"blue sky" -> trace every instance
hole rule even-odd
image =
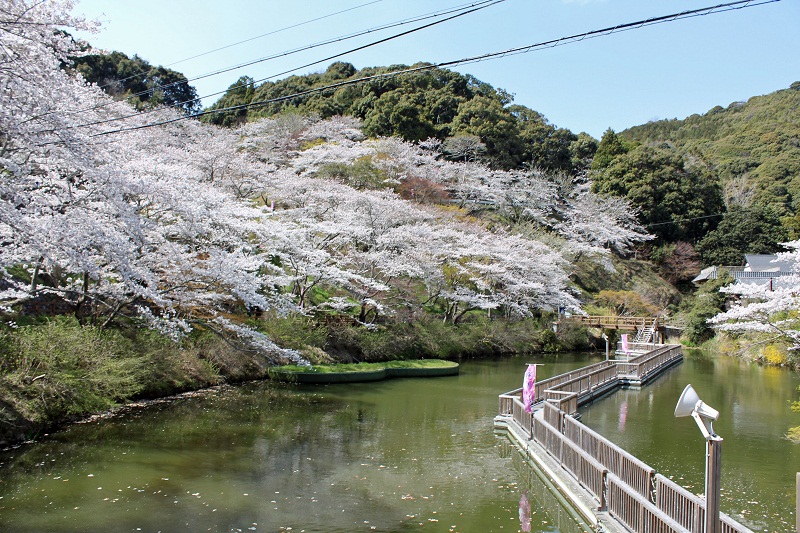
[[[461,66],[455,69],[514,94],[516,102],[541,112],[555,125],[599,137],[609,127],[617,131],[655,119],[680,118],[784,88],[800,78],[800,0],[783,1],[638,29],[553,48]],[[84,36],[97,47],[139,55],[153,64],[169,66],[191,78],[241,63],[463,4],[470,0],[224,0],[81,0],[73,12],[104,22],[99,34]],[[449,61],[527,45],[625,23],[715,5],[712,1],[671,0],[658,2],[638,0],[507,0],[494,6],[338,59],[362,67]],[[261,79],[409,29],[418,23],[307,51],[193,82],[201,96],[223,91],[242,74]],[[190,60],[184,59],[251,38],[248,42]],[[325,70],[325,64],[301,70],[299,74]],[[218,97],[204,100],[207,106]]]

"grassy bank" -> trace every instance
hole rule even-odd
[[[360,362],[379,362],[391,360],[434,359],[457,360],[471,358],[580,351],[590,348],[586,330],[580,327],[563,326],[556,335],[551,329],[552,317],[541,317],[514,321],[490,319],[481,313],[475,313],[458,325],[447,324],[432,316],[417,317],[413,319],[382,324],[371,330],[338,318],[327,321],[321,321],[299,316],[287,318],[265,317],[260,327],[279,345],[297,350],[314,364]]]
[[[155,398],[223,383],[267,377],[268,367],[256,354],[234,351],[219,338],[208,334],[201,334],[188,339],[179,345],[153,332],[142,330],[119,331],[79,325],[73,317],[52,317],[42,323],[0,332],[0,444],[20,441],[87,415],[100,412],[134,399]]]
[[[154,332],[140,329],[107,330],[81,325],[72,317],[58,316],[42,319],[31,325],[0,331],[0,445],[25,440],[64,424],[133,400],[156,398],[220,384],[268,378],[271,366],[256,353],[237,350],[212,333],[195,333],[178,345]],[[565,329],[556,336],[544,319],[519,321],[490,320],[482,315],[455,326],[433,319],[384,325],[372,330],[344,321],[314,321],[304,317],[284,318],[267,317],[256,324],[280,345],[298,350],[314,364],[380,362],[385,369],[389,360],[447,359],[458,360],[464,358],[581,350],[587,348],[585,330]]]

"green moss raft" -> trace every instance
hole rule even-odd
[[[365,363],[351,364],[317,365],[311,367],[289,366],[273,368],[269,370],[269,378],[279,381],[307,384],[324,384],[366,382],[377,381],[397,377],[436,377],[457,375],[459,371],[459,364],[455,362],[436,359],[428,359],[412,361],[394,361],[382,363]]]

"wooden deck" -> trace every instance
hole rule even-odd
[[[670,367],[681,362],[683,357],[680,345],[655,345],[652,349],[624,362],[605,361],[536,383],[536,403],[532,413],[525,412],[520,389],[499,395],[499,413],[495,420],[495,427],[506,430],[517,446],[555,479],[559,488],[581,514],[600,529],[641,533],[689,533],[703,531],[706,501],[658,473],[654,469],[578,421],[574,416],[579,406],[621,387],[645,384]],[[749,529],[721,513],[720,533],[753,533]]]

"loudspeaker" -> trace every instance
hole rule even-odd
[[[680,397],[676,406],[674,414],[675,417],[683,417],[692,415],[695,412],[702,417],[711,420],[718,420],[719,412],[702,402],[690,383],[685,388]]]
[[[676,406],[674,414],[675,417],[683,417],[691,415],[696,405],[700,400],[690,383],[685,387],[685,388],[680,397]]]

